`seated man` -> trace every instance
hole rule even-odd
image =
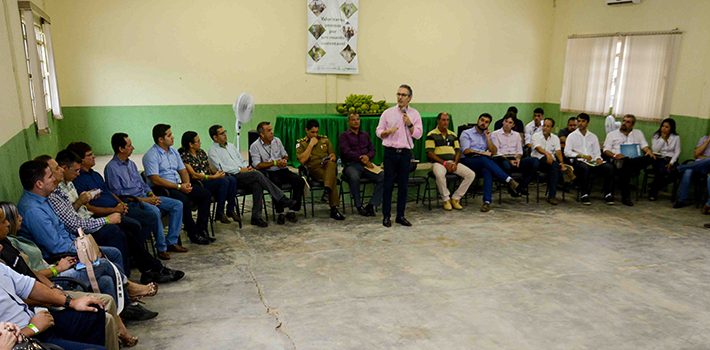
[[[209,244],[211,240],[207,234],[210,211],[211,197],[210,192],[199,186],[192,187],[189,176],[181,157],[176,149],[172,147],[174,143],[174,137],[169,124],[156,124],[152,130],[154,144],[144,155],[142,159],[145,173],[152,185],[154,192],[181,201],[183,206],[182,220],[189,239],[192,243],[202,245]],[[192,211],[193,203],[197,208],[197,223],[192,216]]]
[[[32,278],[17,273],[4,264],[0,262],[0,290],[4,291],[0,295],[0,322],[11,322],[16,324],[21,328],[20,333],[27,337],[34,337],[41,341],[60,346],[66,350],[79,349],[105,349],[105,318],[104,303],[95,296],[84,296],[75,299],[57,289],[50,288]],[[60,310],[55,308],[46,311],[34,312],[27,303],[30,298],[33,302],[64,308]]]
[[[510,175],[515,170],[519,170],[523,175],[522,181],[517,191],[510,191],[511,196],[517,197],[521,194],[527,195],[528,192],[527,187],[534,174],[533,165],[533,160],[529,157],[522,159],[523,155],[522,141],[519,133],[513,131],[514,122],[512,116],[508,115],[504,119],[502,128],[495,131],[491,134],[491,140],[496,150],[493,154],[494,160],[504,171]]]
[[[121,255],[133,257],[138,268],[142,274],[141,279],[142,283],[165,283],[181,279],[185,275],[182,271],[170,269],[164,266],[146,250],[141,240],[131,233],[125,233],[118,225],[123,219],[119,213],[113,213],[106,217],[82,219],[73,208],[67,196],[59,186],[48,197],[52,208],[69,231],[76,232],[81,228],[88,232],[92,232],[97,243],[108,240],[125,235],[125,239],[128,249],[124,254],[123,250]],[[78,158],[74,153],[68,150],[58,152],[57,161],[49,160],[58,165],[58,171],[54,174],[59,182],[72,182],[76,177],[79,169]],[[123,264],[129,277],[130,275],[130,268],[127,262]]]
[[[495,122],[494,126],[494,130],[498,130],[502,128],[504,120],[506,116],[513,116],[514,122],[513,130],[523,135],[525,131],[525,126],[521,119],[517,118],[518,109],[514,106],[510,106],[502,118]]]
[[[476,126],[466,130],[461,135],[461,148],[465,157],[460,162],[484,178],[483,195],[483,203],[480,210],[483,212],[489,212],[492,199],[492,177],[495,176],[500,182],[506,182],[512,191],[517,191],[518,183],[509,176],[490,158],[496,151],[496,147],[491,140],[491,138],[488,128],[492,120],[491,114],[484,113],[479,116]]]
[[[576,116],[572,116],[568,118],[566,128],[563,129],[558,132],[558,136],[560,140],[560,144],[562,149],[564,150],[566,140],[569,134],[576,130],[577,126],[577,118]]]
[[[263,171],[271,182],[279,186],[286,184],[290,184],[292,191],[292,198],[295,202],[292,207],[289,207],[286,215],[283,214],[284,208],[280,203],[276,203],[277,223],[281,225],[287,220],[294,223],[298,221],[296,214],[300,209],[303,198],[305,183],[303,179],[295,173],[289,170],[287,165],[289,157],[280,139],[274,136],[272,127],[269,122],[260,122],[257,127],[257,131],[259,134],[259,139],[252,143],[249,151],[252,163],[256,169]]]
[[[47,162],[39,160],[30,160],[21,165],[19,175],[24,190],[18,205],[18,210],[24,218],[20,230],[20,234],[36,243],[38,247],[42,250],[43,256],[47,261],[52,262],[59,260],[60,255],[76,255],[75,238],[66,228],[50,205],[48,198],[57,187],[55,175]],[[113,247],[99,247],[106,258],[123,269],[123,259],[120,251]]]
[[[99,190],[99,193],[86,204],[91,212],[98,216],[114,213],[125,215],[122,220],[117,223],[129,238],[129,243],[139,244],[142,250],[144,240],[151,236],[158,226],[162,227],[162,220],[159,213],[152,211],[148,204],[143,205],[137,197],[126,198],[126,202],[123,201],[111,191],[103,177],[92,168],[96,165],[96,158],[89,145],[83,142],[71,142],[67,149],[79,156],[80,171],[79,176],[75,178],[75,174],[66,174],[74,180],[70,180],[78,191],[85,192]],[[165,205],[172,207],[174,212],[183,208],[176,208],[178,200],[169,198],[170,202]],[[163,247],[158,256],[163,260],[171,259]],[[173,251],[187,252],[185,248],[174,246]],[[138,249],[138,247],[133,247],[131,251]],[[159,235],[164,236],[162,229]],[[71,160],[67,154],[67,162]],[[160,237],[155,240],[160,241]]]
[[[213,167],[228,174],[236,177],[238,188],[248,189],[252,194],[253,201],[252,210],[251,224],[260,227],[267,227],[268,223],[262,218],[262,212],[264,200],[263,193],[265,189],[275,201],[277,205],[283,208],[297,208],[298,203],[288,198],[279,187],[272,182],[262,173],[249,166],[233,144],[227,142],[226,130],[220,125],[212,125],[209,129],[209,134],[213,141],[213,144],[208,152],[209,161]]]
[[[349,129],[340,135],[339,143],[341,158],[344,168],[343,172],[345,180],[349,183],[350,192],[358,212],[361,216],[375,216],[375,207],[378,207],[382,203],[384,172],[376,173],[366,170],[375,168],[371,160],[375,157],[375,152],[373,144],[368,133],[360,129],[360,116],[356,113],[350,113],[348,117]],[[360,178],[365,178],[371,180],[375,186],[371,197],[368,204],[363,207],[360,191]]]
[[[554,119],[549,118],[545,118],[542,127],[542,132],[532,135],[532,150],[530,158],[534,161],[533,166],[534,172],[541,170],[547,174],[547,194],[548,192],[547,202],[553,205],[557,205],[556,192],[556,188],[559,181],[560,171],[565,171],[567,167],[564,163],[559,139],[557,135],[551,133],[555,123]]]
[[[544,110],[539,107],[534,109],[532,121],[525,125],[525,147],[532,149],[532,138],[534,134],[541,133],[542,131],[544,115]]]
[[[332,145],[326,136],[322,135],[318,135],[319,125],[318,120],[312,119],[307,121],[306,126],[306,137],[298,140],[296,145],[297,159],[308,170],[310,177],[318,181],[323,181],[325,187],[324,194],[329,196],[328,200],[330,207],[330,217],[336,220],[344,220],[345,216],[338,211],[339,200],[339,196],[337,184],[337,166],[335,153]]]
[[[710,171],[710,135],[705,135],[699,139],[694,150],[695,161],[689,164],[685,164],[678,166],[678,171],[681,175],[681,180],[678,189],[678,196],[672,208],[681,208],[687,205],[689,196],[689,191],[693,177],[693,175],[699,175],[703,177],[706,177]]]
[[[644,137],[643,132],[637,129],[633,129],[636,119],[634,115],[628,114],[623,117],[620,129],[608,133],[604,143],[604,155],[612,160],[619,172],[619,181],[618,186],[621,190],[623,204],[629,206],[633,206],[630,194],[630,184],[631,178],[638,176],[641,170],[646,168],[656,158]],[[622,153],[621,145],[636,145],[641,151],[636,157],[629,157]]]
[[[432,163],[432,171],[435,177],[438,190],[443,202],[443,209],[448,211],[455,209],[459,210],[463,209],[460,200],[467,192],[475,177],[475,173],[463,164],[459,164],[461,153],[458,139],[455,133],[448,129],[450,116],[447,113],[443,112],[437,115],[437,128],[429,132],[426,137],[425,146],[428,158]],[[452,173],[458,175],[463,179],[459,186],[451,197],[447,184],[446,177],[446,173]]]
[[[111,142],[114,153],[114,157],[109,161],[104,170],[106,184],[109,190],[119,196],[130,196],[138,199],[138,201],[128,201],[128,214],[141,212],[134,210],[136,206],[145,209],[152,215],[152,219],[141,225],[153,223],[152,232],[155,238],[158,257],[164,260],[171,259],[168,251],[175,252],[187,252],[187,249],[178,243],[182,224],[183,204],[178,200],[164,196],[156,196],[142,179],[135,163],[129,159],[134,149],[130,138],[124,133],[116,133],[111,137]],[[162,218],[162,212],[167,212],[169,220],[167,239],[164,233]]]
[[[581,195],[579,200],[585,205],[591,205],[590,196],[592,184],[590,176],[593,173],[601,175],[604,180],[603,187],[603,198],[607,204],[614,204],[613,193],[613,181],[614,169],[612,165],[603,161],[601,157],[601,150],[597,136],[588,130],[588,126],[590,118],[585,112],[578,115],[577,124],[577,129],[573,132],[569,134],[564,151],[565,156],[571,159],[574,170]]]

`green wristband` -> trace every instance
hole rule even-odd
[[[59,273],[55,265],[49,265],[49,269],[52,273],[52,277],[57,277]]]
[[[29,323],[27,326],[27,328],[31,329],[34,333],[34,334],[38,334],[40,332],[38,328],[39,327],[36,327],[33,323]]]

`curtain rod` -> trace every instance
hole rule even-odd
[[[656,31],[634,32],[620,32],[612,33],[590,34],[573,34],[568,36],[568,39],[583,38],[613,37],[620,36],[637,36],[660,35],[674,35],[683,34],[683,32],[677,28],[669,31]]]

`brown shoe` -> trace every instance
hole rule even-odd
[[[162,260],[170,260],[171,258],[170,254],[167,252],[159,252],[158,254],[158,258]]]
[[[482,212],[486,212],[490,211],[490,204],[485,202],[481,205],[480,210]]]
[[[183,253],[188,251],[188,249],[180,245],[168,245],[167,250],[167,251],[172,252]]]
[[[709,206],[706,204],[705,204],[702,209],[702,213],[705,215],[706,215],[710,214],[710,206]]]
[[[224,224],[228,224],[231,223],[227,216],[222,215],[217,217],[216,216],[216,221],[218,221]]]
[[[558,200],[555,198],[549,198],[548,197],[547,202],[552,205],[556,205],[558,204]]]

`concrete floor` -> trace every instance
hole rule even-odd
[[[158,296],[147,300],[147,307],[161,313],[156,319],[128,326],[141,339],[137,349],[706,349],[710,348],[710,231],[701,227],[707,220],[695,208],[671,209],[668,200],[652,203],[642,199],[635,207],[608,206],[596,199],[589,208],[569,200],[556,207],[507,198],[490,213],[479,213],[480,198],[476,198],[461,212],[430,211],[411,202],[406,215],[415,226],[409,229],[396,225],[388,230],[381,225],[381,218],[363,218],[349,213],[346,222],[331,221],[322,205],[315,219],[300,217],[300,223],[261,229],[246,225],[238,231],[235,224],[217,224],[217,242],[209,246],[190,246],[189,254],[174,254],[169,266],[185,270],[188,276],[180,282],[162,285]]]

